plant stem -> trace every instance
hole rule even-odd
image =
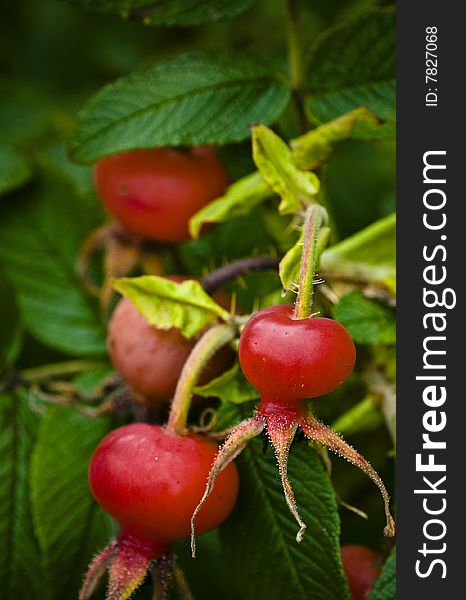
[[[22,381],[30,383],[36,382],[54,377],[63,376],[69,376],[77,374],[105,364],[103,361],[93,360],[73,360],[64,362],[45,365],[39,367],[35,367],[23,370],[19,372],[19,376]]]
[[[271,256],[257,256],[237,260],[217,269],[200,279],[200,283],[206,292],[211,294],[223,287],[225,283],[235,279],[240,275],[250,272],[270,270],[278,270],[279,261]]]
[[[220,324],[212,327],[205,332],[196,344],[190,354],[183,368],[178,381],[171,407],[166,429],[171,433],[183,434],[186,430],[186,426],[193,390],[203,370],[210,359],[218,350],[232,340],[235,336],[235,329],[232,324]]]
[[[299,0],[286,0],[287,32],[288,57],[290,76],[290,80],[293,91],[294,100],[298,114],[301,130],[306,131],[307,127],[307,121],[304,112],[302,93],[303,87],[303,70],[299,26]]]
[[[312,312],[312,307],[314,287],[314,276],[317,259],[317,248],[318,234],[322,219],[323,213],[321,208],[318,204],[313,204],[307,208],[305,219],[302,256],[300,270],[299,290],[294,312],[294,319],[304,319],[310,317]]]

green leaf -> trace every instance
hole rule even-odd
[[[114,288],[129,299],[150,324],[162,329],[179,328],[185,337],[190,338],[200,332],[205,326],[214,322],[219,318],[228,321],[230,317],[229,313],[215,302],[204,290],[199,282],[194,280],[189,280],[178,283],[163,277],[153,276],[141,276],[133,278],[122,278],[115,281]]]
[[[346,436],[364,432],[373,431],[383,424],[383,417],[377,402],[378,398],[373,395],[369,395],[353,406],[338,417],[332,424],[332,429]]]
[[[19,187],[29,180],[32,174],[30,166],[26,159],[15,150],[11,144],[0,136],[0,195],[10,191]]]
[[[383,567],[381,574],[375,583],[373,588],[367,599],[368,600],[396,600],[397,595],[396,592],[396,548],[393,548],[392,552]]]
[[[193,239],[198,239],[204,224],[225,222],[230,220],[235,217],[246,215],[256,206],[271,196],[272,192],[258,171],[244,177],[231,185],[223,196],[211,202],[193,216],[190,221],[190,234]]]
[[[338,321],[349,331],[355,342],[363,344],[394,344],[396,340],[396,321],[394,311],[373,300],[368,299],[360,292],[355,291],[343,296],[334,308],[334,317]]]
[[[286,291],[296,290],[299,282],[300,270],[302,255],[304,231],[302,231],[298,240],[285,255],[280,262],[279,269],[279,273],[283,288]],[[326,226],[319,228],[317,244],[317,257],[316,264],[319,264],[320,257],[329,239],[331,230]]]
[[[212,380],[206,384],[201,386],[197,386],[194,390],[195,394],[205,397],[213,397],[218,398],[223,401],[238,404],[259,398],[259,394],[255,388],[250,384],[244,376],[237,362],[233,367],[218,377]]]
[[[95,503],[88,488],[87,477],[88,462],[94,449],[111,427],[109,417],[87,418],[72,408],[56,406],[49,409],[41,424],[37,443],[33,452],[31,468],[31,500],[35,527],[43,555],[45,573],[51,600],[77,597],[84,572],[94,553],[101,549],[109,540],[114,532],[110,519]]]
[[[319,181],[313,173],[303,171],[297,168],[290,149],[285,142],[270,129],[262,125],[253,126],[253,156],[255,163],[263,177],[273,191],[281,197],[279,209],[280,214],[293,214],[303,209],[307,205],[316,201],[315,197],[319,189]]]
[[[15,297],[14,291],[9,281],[0,273],[0,373],[5,366],[13,361],[20,346],[19,342],[21,335],[21,326],[19,312]]]
[[[378,124],[378,121],[374,114],[364,108],[358,108],[320,126],[291,141],[291,148],[296,165],[301,169],[308,170],[314,169],[322,165],[331,155],[337,145],[341,142],[351,137],[353,130],[357,123],[368,123],[374,125]]]
[[[356,279],[362,279],[366,281],[382,283],[394,291],[396,283],[395,279],[396,273],[396,215],[394,213],[373,223],[366,228],[324,251],[321,257],[321,268],[326,271],[333,271],[338,274]]]
[[[78,116],[76,132],[71,144],[71,155],[79,162],[92,162],[103,156],[130,149],[172,145],[192,145],[209,143],[224,144],[249,138],[251,124],[258,121],[270,123],[277,119],[287,104],[290,92],[287,86],[268,70],[248,59],[224,52],[199,50],[186,53],[166,62],[120,79],[104,88],[92,98]]]
[[[240,14],[254,4],[255,0],[160,0],[156,2],[149,0],[67,0],[69,3],[101,12],[119,14],[125,18],[142,19],[145,25],[188,26],[198,25],[209,22],[215,22],[225,18],[230,18]]]
[[[33,598],[48,600],[43,591],[41,560],[38,544],[33,529],[29,497],[29,464],[31,451],[39,420],[38,415],[30,410],[26,394],[1,393],[0,398],[0,588],[2,592],[2,600],[14,600],[22,598]]]
[[[358,124],[353,133],[354,137],[373,139],[390,138],[395,136],[395,128],[396,14],[393,7],[369,12],[343,22],[318,37],[313,45],[307,70],[306,89],[310,94],[306,106],[310,118],[318,123],[324,123],[355,108],[366,107],[384,121],[383,125]]]
[[[292,598],[298,600],[348,600],[349,596],[345,577],[342,568],[339,547],[340,526],[335,498],[330,480],[316,452],[306,444],[294,444],[290,452],[289,475],[294,488],[300,514],[308,526],[301,544],[296,543],[296,524],[288,509],[282,490],[274,454],[270,447],[265,455],[262,440],[252,440],[238,461],[241,480],[240,496],[234,513],[221,531],[225,546],[243,596],[257,600],[268,600],[272,598]]]
[[[72,355],[96,355],[105,353],[105,329],[100,316],[97,304],[84,291],[78,280],[75,270],[77,253],[86,236],[99,222],[100,210],[95,200],[85,196],[78,196],[68,180],[54,171],[45,168],[33,186],[10,197],[12,201],[2,206],[0,214],[0,259],[7,274],[16,288],[18,301],[25,326],[34,336],[47,345]]]

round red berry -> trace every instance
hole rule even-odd
[[[380,574],[382,561],[381,556],[372,550],[362,545],[345,545],[341,547],[341,553],[343,564],[351,594],[353,600],[365,600],[372,589],[374,583]]]
[[[109,212],[131,232],[161,242],[177,242],[189,239],[188,224],[190,218],[206,204],[223,193],[229,182],[228,176],[213,147],[206,146],[182,150],[167,148],[158,148],[146,150],[134,150],[103,158],[96,163],[94,172],[97,191]]]
[[[240,337],[239,352],[240,365],[246,377],[258,390],[263,398],[279,400],[319,397],[339,387],[352,371],[355,361],[355,347],[350,335],[342,325],[332,319],[315,317],[300,319],[293,319],[293,305],[277,305],[259,311],[249,319]]]
[[[119,522],[125,535],[133,536],[138,540],[145,540],[150,544],[159,544],[190,536],[192,515],[204,492],[208,474],[218,449],[217,445],[200,435],[192,434],[181,436],[169,433],[161,426],[145,424],[131,424],[114,430],[101,441],[91,459],[89,467],[89,482],[93,494],[98,503]],[[225,520],[235,504],[238,488],[238,475],[234,463],[230,463],[218,476],[212,493],[199,513],[196,523],[197,533],[203,533],[215,528]]]

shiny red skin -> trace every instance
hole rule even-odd
[[[192,515],[204,492],[208,474],[218,449],[217,445],[202,436],[194,434],[179,436],[166,432],[162,426],[137,423],[124,426],[114,430],[103,439],[94,452],[89,465],[89,481],[92,493],[99,504],[119,522],[126,537],[131,536],[139,543],[162,545],[189,536]],[[235,463],[230,463],[217,478],[213,491],[196,518],[196,533],[201,534],[217,527],[227,518],[234,506],[238,490],[238,475]]]
[[[362,545],[346,545],[341,547],[341,553],[344,569],[347,577],[352,599],[353,600],[365,600],[372,589],[374,582],[380,576],[382,559],[381,556],[372,550]]]
[[[242,370],[249,381],[258,389],[263,399],[284,401],[294,399],[312,398],[321,396],[339,387],[352,371],[356,356],[354,342],[344,327],[332,319],[313,317],[302,319],[293,319],[293,305],[278,305],[261,310],[250,318],[241,334],[239,346],[239,359]]]
[[[172,399],[182,369],[197,339],[186,339],[177,328],[162,330],[150,325],[127,298],[122,298],[116,307],[108,326],[107,346],[112,362],[136,395],[136,399],[155,407],[165,405]],[[201,384],[206,383],[230,367],[232,360],[232,351],[227,346],[217,352],[206,366],[199,382]]]
[[[108,211],[131,232],[161,242],[177,242],[189,239],[188,223],[190,218],[206,204],[222,194],[230,182],[226,171],[220,162],[214,148],[210,146],[203,146],[184,151],[168,148],[160,148],[145,150],[134,150],[103,158],[96,163],[94,170],[94,177],[97,191]]]

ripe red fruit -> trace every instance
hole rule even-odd
[[[162,330],[150,325],[127,298],[121,298],[109,322],[107,344],[110,356],[116,368],[135,393],[137,399],[154,406],[160,406],[168,403],[172,398],[182,369],[195,343],[196,339],[186,339],[177,328]],[[207,365],[199,382],[202,385],[219,375],[231,365],[232,351],[226,347],[218,351]]]
[[[189,536],[191,529],[191,516],[203,492],[209,470],[218,449],[217,445],[200,435],[192,434],[181,436],[168,432],[160,426],[139,423],[123,426],[113,431],[101,441],[91,458],[88,471],[90,488],[97,502],[120,523],[121,529],[119,536],[94,558],[89,568],[80,593],[80,600],[88,600],[105,570],[109,570],[108,598],[129,598],[133,591],[141,584],[150,568],[159,569],[159,576],[166,576],[169,545],[172,541]],[[238,473],[232,462],[220,474],[211,495],[199,515],[199,531],[203,533],[215,528],[225,520],[233,508],[238,493]]]
[[[96,163],[94,172],[96,188],[106,207],[129,231],[148,238],[163,242],[177,242],[189,239],[188,222],[191,217],[206,204],[223,193],[229,182],[227,173],[219,160],[215,150],[211,145],[183,150],[167,148],[159,148],[147,150],[135,150],[103,158]]]
[[[89,481],[92,492],[98,503],[120,523],[123,531],[139,540],[160,544],[189,536],[191,516],[202,495],[210,468],[218,449],[217,445],[200,435],[190,434],[181,437],[167,432],[163,427],[140,423],[127,425],[114,430],[101,441],[91,459],[89,467]],[[232,463],[219,475],[212,494],[199,515],[198,532],[205,532],[215,528],[226,519],[235,504],[238,488],[238,478],[236,466]]]
[[[341,547],[341,553],[344,569],[347,577],[352,599],[355,600],[365,600],[370,592],[376,579],[380,575],[382,559],[381,556],[372,550],[362,545],[346,545]]]
[[[391,537],[395,534],[395,524],[390,512],[388,493],[380,477],[367,460],[334,431],[316,419],[306,405],[305,399],[321,396],[342,384],[352,371],[355,361],[355,348],[349,333],[338,323],[330,319],[312,317],[300,319],[294,318],[294,307],[285,304],[267,308],[253,315],[246,324],[240,338],[239,349],[239,362],[246,377],[257,389],[261,397],[261,403],[252,417],[241,422],[229,435],[217,455],[210,472],[204,495],[193,516],[192,552],[195,552],[194,526],[198,513],[209,496],[209,491],[224,466],[237,457],[249,440],[266,430],[277,457],[283,488],[288,506],[299,526],[296,538],[300,543],[307,527],[299,514],[293,490],[287,475],[288,454],[299,426],[306,437],[336,452],[367,474],[378,487],[383,499],[387,523],[383,533]]]
[[[239,347],[239,359],[242,370],[248,379],[259,391],[263,399],[272,400],[283,400],[319,397],[340,386],[353,369],[356,357],[354,343],[344,327],[332,319],[313,317],[305,319],[293,319],[293,305],[278,305],[261,310],[250,318],[241,335]]]

